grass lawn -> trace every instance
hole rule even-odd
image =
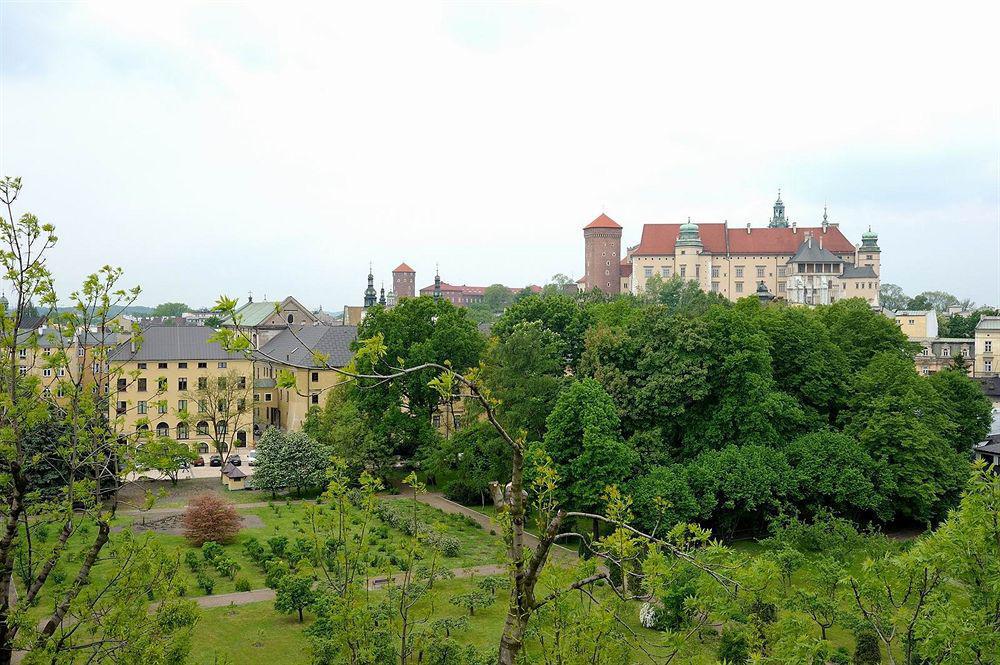
[[[290,542],[311,536],[311,520],[315,517],[332,515],[331,507],[311,501],[278,501],[266,507],[240,509],[241,514],[258,516],[263,526],[242,529],[233,543],[224,546],[225,553],[240,566],[235,580],[219,574],[201,557],[202,568],[214,582],[213,595],[236,592],[236,582],[242,578],[246,579],[251,589],[264,588],[264,572],[244,552],[244,544],[254,537],[266,547],[268,537],[285,536]],[[457,557],[439,557],[437,566],[450,569],[497,563],[502,551],[501,538],[491,536],[468,518],[446,514],[425,504],[418,504],[418,518],[436,529],[456,538],[460,545]],[[161,547],[180,563],[174,585],[183,587],[187,596],[195,597],[206,593],[196,585],[196,576],[185,562],[185,554],[193,551],[201,558],[200,550],[189,545],[182,536],[156,532],[144,532],[138,538],[147,538],[150,545]],[[370,570],[373,575],[393,571],[392,555],[400,550],[400,545],[407,537],[401,532],[373,519],[371,551],[379,557]],[[95,531],[92,527],[84,534],[73,536],[69,545],[72,561],[59,567],[59,577],[72,578],[78,568],[81,553],[93,539]],[[40,596],[37,606],[28,611],[34,621],[50,613],[54,600],[54,580],[51,576]],[[97,563],[91,573],[92,584],[99,585],[107,581],[114,568],[108,563]],[[125,527],[142,519],[138,516],[130,515],[116,518],[115,527]],[[358,524],[351,524],[350,533],[357,533],[360,528]],[[55,529],[51,529],[47,542],[54,541]],[[356,512],[352,511],[350,517],[359,522]],[[117,532],[112,532],[113,542]]]

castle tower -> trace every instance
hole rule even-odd
[[[397,299],[401,299],[405,297],[415,298],[415,271],[405,263],[401,263],[397,268],[392,271],[392,293],[394,293]]]
[[[584,291],[596,288],[610,295],[619,294],[621,290],[621,271],[620,267],[622,227],[609,217],[603,213],[584,228],[585,252],[585,264]]]
[[[436,271],[434,283],[433,299],[436,301],[439,301],[441,297],[441,281],[438,269],[436,267]]]
[[[364,293],[364,308],[368,308],[372,307],[376,304],[377,294],[374,288],[374,279],[371,266],[371,263],[367,280],[367,287]]]
[[[778,195],[773,207],[773,215],[769,222],[769,228],[787,228],[789,224],[785,214],[785,207],[781,197],[781,193],[779,188]]]
[[[384,287],[384,283],[380,289],[380,294],[378,304],[385,307],[387,303],[386,299],[386,295]]]
[[[877,276],[880,276],[880,249],[878,245],[878,235],[869,227],[868,231],[862,234],[862,244],[858,247],[856,257],[856,266],[871,266]]]

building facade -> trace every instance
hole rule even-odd
[[[398,303],[399,299],[406,297],[415,297],[415,278],[416,274],[414,270],[404,262],[392,271],[392,294]]]
[[[224,441],[233,449],[252,448],[255,444],[253,413],[250,401],[253,361],[241,354],[227,351],[211,340],[214,329],[197,326],[152,326],[141,331],[141,342],[125,340],[110,354],[109,362],[117,377],[116,384],[110,387],[110,417],[124,433],[147,430],[179,441],[192,443],[198,452],[206,453],[213,449],[213,441]]]
[[[646,290],[647,281],[655,275],[664,281],[676,277],[697,283],[702,290],[718,293],[732,300],[755,294],[761,282],[778,298],[804,305],[828,304],[843,299],[860,297],[877,307],[880,282],[880,250],[875,232],[868,231],[857,246],[851,243],[824,210],[822,222],[814,227],[800,227],[786,217],[784,204],[778,196],[768,227],[730,227],[727,222],[711,223],[644,224],[639,245],[629,249],[614,268],[610,264],[614,254],[620,256],[620,226],[603,215],[584,228],[586,273],[582,281],[583,290],[598,288],[607,292],[627,291],[638,295]],[[616,289],[608,286],[611,275],[615,277]]]
[[[975,331],[975,376],[980,377],[995,377],[999,371],[998,366],[998,353],[1000,342],[1000,316],[983,316],[977,325]]]

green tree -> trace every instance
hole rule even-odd
[[[795,490],[792,471],[784,455],[778,450],[762,446],[746,445],[742,446],[729,446],[721,450],[704,452],[687,465],[687,474],[691,488],[701,505],[701,516],[716,526],[716,532],[730,539],[737,531],[745,529],[761,531],[769,518],[775,516]]]
[[[567,366],[575,367],[583,351],[584,335],[590,322],[586,310],[573,297],[562,294],[543,295],[533,295],[522,298],[508,308],[492,327],[492,333],[502,340],[511,334],[516,326],[521,323],[540,322],[542,327],[558,335],[563,344],[564,361]]]
[[[881,285],[879,295],[879,302],[882,306],[892,310],[900,310],[907,309],[910,299],[903,291],[902,288],[897,285],[889,283],[885,283]]]
[[[729,302],[721,294],[703,291],[697,282],[683,279],[676,275],[664,281],[659,275],[654,275],[647,281],[643,296],[650,302],[665,305],[669,311],[682,313],[690,315],[703,313],[713,305],[729,306]]]
[[[370,310],[358,330],[358,340],[380,339],[385,351],[377,361],[367,355],[356,359],[356,369],[364,374],[390,371],[392,367],[415,367],[431,363],[443,366],[447,362],[458,372],[478,365],[485,341],[465,309],[456,307],[446,300],[436,301],[429,297],[405,298],[390,311],[379,307]],[[410,455],[437,436],[431,427],[432,415],[439,406],[447,402],[430,383],[437,373],[434,368],[407,374],[396,381],[362,380],[351,394],[378,444],[395,454]]]
[[[275,611],[288,614],[297,612],[299,623],[303,622],[304,618],[303,611],[315,601],[316,596],[313,590],[314,580],[308,576],[295,574],[285,575],[276,588]]]
[[[914,353],[914,345],[910,343],[894,320],[872,310],[869,304],[860,298],[837,301],[832,305],[817,309],[817,315],[825,324],[829,334],[829,339],[839,346],[847,360],[849,371],[856,372],[862,369],[880,353],[889,352],[911,360]]]
[[[992,423],[992,406],[988,398],[984,395],[980,386],[963,371],[950,369],[946,369],[931,375],[928,380],[943,402],[952,423],[955,427],[953,445],[958,452],[967,452],[970,447],[983,440],[990,431]]]
[[[563,344],[557,334],[543,327],[540,321],[516,324],[503,339],[493,338],[484,355],[482,374],[483,381],[498,402],[497,412],[505,426],[512,431],[524,430],[528,441],[540,441],[545,431],[545,423],[564,379]]]
[[[176,302],[166,302],[158,305],[151,311],[151,316],[158,317],[177,317],[187,312],[191,311],[187,304]]]
[[[670,528],[679,523],[694,521],[699,515],[699,504],[687,481],[687,477],[683,465],[675,464],[668,466],[654,466],[645,474],[628,482],[626,486],[627,493],[633,499],[633,509],[636,515],[636,524],[648,532]]]
[[[935,310],[938,312],[945,312],[948,308],[960,304],[958,298],[952,294],[941,291],[925,291],[911,298],[905,309],[916,310]]]
[[[852,382],[852,394],[845,433],[857,439],[873,459],[885,459],[894,475],[895,491],[890,502],[900,516],[920,521],[930,521],[943,516],[948,508],[954,505],[965,482],[967,465],[972,452],[956,445],[957,427],[950,417],[950,409],[927,378],[917,375],[909,358],[889,351],[876,357]]]
[[[450,438],[442,438],[422,451],[422,467],[435,482],[443,488],[444,493],[449,499],[463,503],[479,502],[484,506],[491,482],[497,482],[510,476],[510,455],[506,444],[489,423],[477,420],[459,430]]]
[[[189,467],[199,456],[189,445],[169,438],[150,435],[147,440],[140,442],[136,449],[135,462],[138,469],[150,469],[158,471],[169,478],[173,485],[177,484],[179,472]]]
[[[841,433],[821,431],[799,437],[783,449],[792,468],[795,487],[795,505],[805,515],[816,515],[828,510],[838,515],[849,516],[861,522],[874,517],[885,522],[893,517],[891,500],[895,492],[895,481],[892,471],[882,458],[874,458],[853,438]]]
[[[794,590],[792,596],[792,606],[807,615],[821,629],[821,639],[826,640],[828,631],[837,621],[840,616],[841,591],[845,570],[838,562],[828,557],[824,557],[808,565],[809,577],[807,584]]]
[[[329,448],[333,454],[345,460],[354,476],[366,470],[378,477],[383,477],[391,465],[392,452],[385,439],[377,438],[361,413],[358,398],[353,392],[359,388],[349,382],[337,386],[329,392],[322,410],[314,407],[308,413],[303,428],[305,432]]]
[[[0,313],[0,473],[0,663],[10,663],[15,649],[27,651],[28,662],[182,662],[190,648],[190,629],[196,617],[190,603],[179,601],[169,591],[176,564],[147,536],[138,536],[127,530],[111,535],[119,500],[118,490],[127,482],[127,471],[134,466],[135,435],[119,431],[119,421],[110,419],[109,397],[86,380],[84,368],[94,364],[97,385],[129,379],[108,361],[122,334],[130,334],[137,347],[142,335],[112,323],[112,312],[134,303],[140,289],[121,286],[122,270],[105,265],[66,298],[72,307],[56,312],[59,300],[47,261],[57,241],[54,228],[30,213],[15,215],[14,208],[23,186],[19,178],[0,179],[0,261],[10,302]],[[55,379],[43,388],[37,378],[20,372],[22,352]],[[30,483],[40,475],[39,465],[59,469],[63,478],[41,491]],[[27,320],[36,303],[48,320],[44,352],[39,334]],[[56,447],[30,440],[41,428],[58,435]],[[149,595],[163,600],[153,618],[149,614]],[[15,558],[19,560],[17,576],[13,575]],[[101,575],[92,574],[99,563]]]
[[[561,392],[549,417],[543,445],[545,453],[550,457],[560,481],[558,492],[560,502],[588,512],[595,512],[603,503],[602,496],[607,486],[620,484],[629,477],[632,469],[638,462],[636,453],[620,440],[618,416],[610,397],[597,382],[590,378],[569,383]],[[596,537],[599,527],[595,520],[594,527]]]
[[[303,489],[322,487],[326,481],[326,471],[330,462],[330,450],[326,447],[304,432],[288,432],[269,427],[258,442],[255,470],[250,482],[254,489],[269,491],[273,494],[279,489],[294,488],[300,496]]]

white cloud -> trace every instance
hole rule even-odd
[[[67,286],[104,261],[120,262],[153,303],[171,298],[206,304],[218,293],[294,294],[307,303],[333,308],[359,301],[369,258],[381,281],[400,260],[416,267],[420,284],[429,283],[436,261],[449,282],[519,284],[582,270],[581,227],[603,209],[626,226],[626,239],[636,240],[643,222],[693,218],[764,222],[777,185],[783,186],[790,213],[800,220],[818,218],[825,199],[852,239],[870,224],[880,232],[886,279],[912,291],[939,287],[983,301],[997,302],[999,99],[993,80],[998,48],[992,30],[998,11],[988,3],[922,6],[912,3],[843,4],[820,9],[808,4],[554,5],[295,4],[277,9],[273,3],[163,5],[92,3],[58,6],[5,5],[1,169],[26,177],[25,203],[58,226],[64,243],[53,262]]]

